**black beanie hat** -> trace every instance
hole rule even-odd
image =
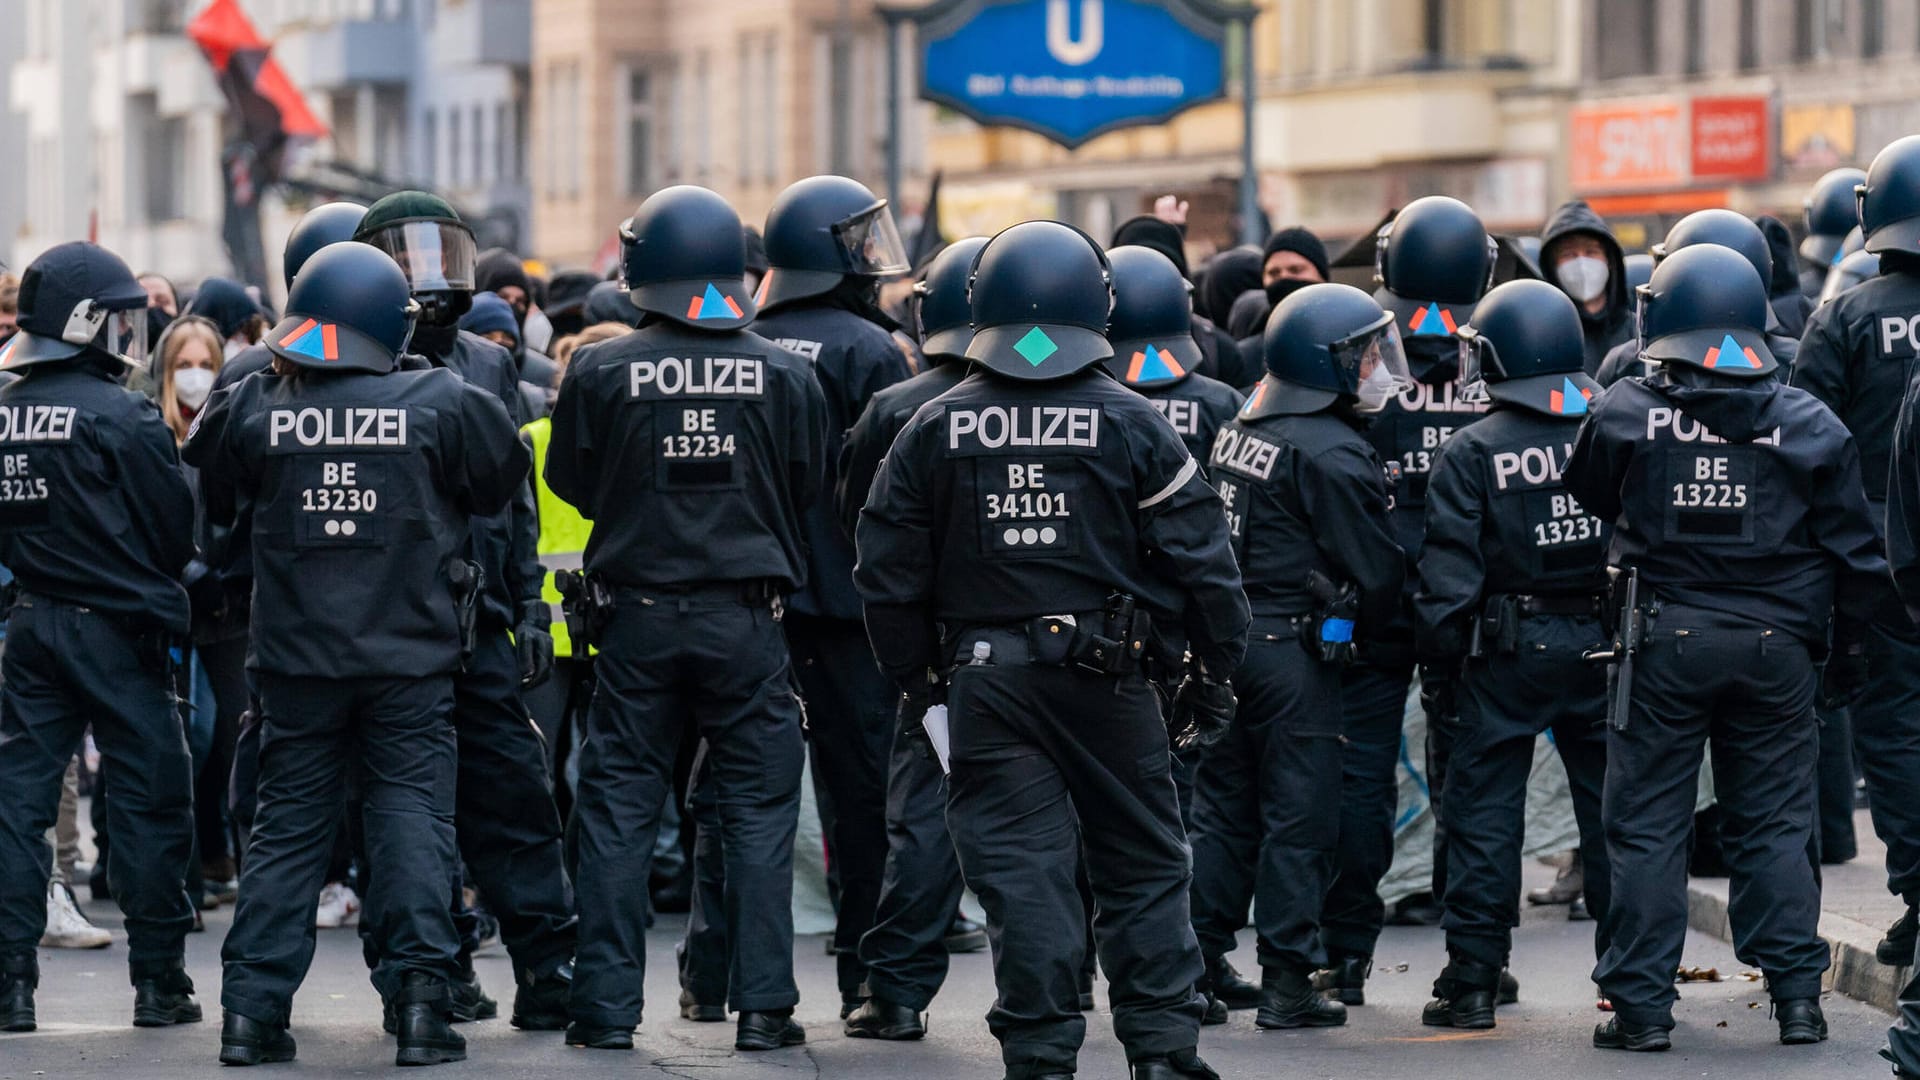
[[[1184,248],[1184,235],[1180,227],[1151,215],[1140,215],[1123,222],[1115,231],[1111,246],[1135,245],[1153,249],[1168,257],[1178,269],[1182,277],[1192,280]]]
[[[1276,231],[1267,241],[1262,252],[1262,266],[1276,252],[1285,251],[1297,254],[1311,262],[1319,272],[1322,281],[1331,281],[1329,259],[1324,244],[1315,234],[1303,227],[1296,226]]]

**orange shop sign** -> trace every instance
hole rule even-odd
[[[1630,102],[1577,106],[1572,112],[1571,184],[1579,190],[1620,190],[1682,186],[1688,181],[1690,138],[1686,104],[1683,99],[1664,98]]]

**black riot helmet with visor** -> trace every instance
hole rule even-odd
[[[1471,400],[1492,400],[1514,404],[1551,416],[1583,417],[1600,387],[1584,373],[1584,330],[1579,311],[1565,292],[1541,280],[1515,280],[1492,289],[1476,307],[1472,321],[1455,332],[1460,342],[1460,367],[1465,396]]]
[[[1750,380],[1770,375],[1779,367],[1764,332],[1770,308],[1765,284],[1746,257],[1719,244],[1697,244],[1673,252],[1659,262],[1648,284],[1638,287],[1637,336],[1640,357],[1652,365],[1698,369],[1731,379]]]
[[[385,196],[368,208],[352,238],[383,251],[399,266],[422,310],[421,321],[430,326],[450,326],[469,309],[476,281],[477,247],[472,231],[444,199],[423,191],[402,191]]]
[[[1395,318],[1364,291],[1343,284],[1321,283],[1301,288],[1283,300],[1270,317],[1261,343],[1267,375],[1257,384],[1239,416],[1249,420],[1275,415],[1306,415],[1344,402],[1360,415],[1377,413],[1412,383]]]
[[[987,242],[986,237],[968,237],[956,241],[945,248],[928,265],[923,279],[914,285],[915,314],[922,350],[934,365],[953,358],[963,358],[973,335],[969,297],[969,281],[974,259]]]
[[[1427,196],[1411,201],[1376,233],[1375,280],[1400,297],[1410,300],[1447,305],[1472,305],[1491,287],[1498,259],[1498,245],[1469,205],[1447,196]]]
[[[148,349],[147,293],[123,260],[111,252],[91,243],[71,242],[51,248],[27,267],[20,284],[16,333],[0,351],[0,370],[13,371],[41,363],[73,357],[90,349],[116,358],[130,367],[144,367]]]
[[[764,240],[768,268],[755,301],[764,310],[833,291],[848,277],[874,279],[906,273],[912,267],[887,202],[860,183],[844,176],[826,175],[803,179],[786,188],[777,198],[767,216]]]

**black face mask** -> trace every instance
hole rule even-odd
[[[163,331],[170,325],[174,318],[158,307],[148,307],[146,311],[148,326],[148,342],[157,344]]]
[[[1271,304],[1277,307],[1284,299],[1300,289],[1318,283],[1306,279],[1290,278],[1280,278],[1266,284],[1264,290]]]

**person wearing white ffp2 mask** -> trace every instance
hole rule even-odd
[[[1594,374],[1611,348],[1631,338],[1634,325],[1623,253],[1604,220],[1585,203],[1577,200],[1562,205],[1550,216],[1541,236],[1540,269],[1543,277],[1573,300],[1581,316],[1585,343],[1584,360],[1588,375]]]

